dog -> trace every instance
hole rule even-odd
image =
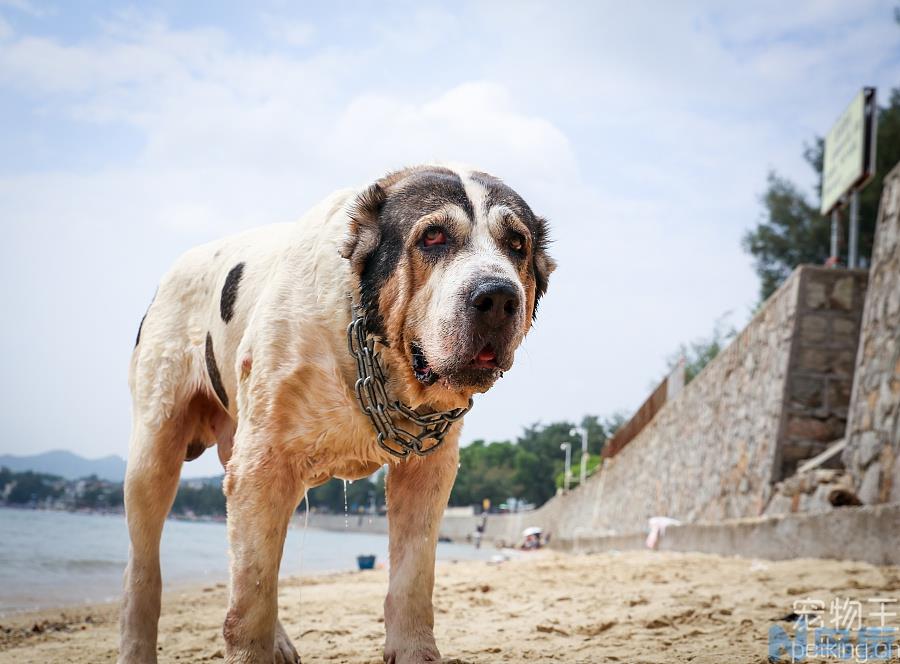
[[[548,254],[548,226],[516,192],[499,179],[484,172],[441,166],[419,166],[392,172],[360,190],[337,191],[295,223],[268,226],[195,248],[182,256],[163,279],[139,327],[129,373],[133,418],[124,497],[131,548],[124,583],[118,662],[156,663],[161,589],[159,546],[163,525],[175,497],[181,466],[215,445],[224,468],[228,535],[231,555],[229,603],[224,624],[225,660],[230,663],[300,662],[278,618],[277,581],[286,529],[306,491],[334,477],[350,480],[367,477],[387,463],[390,571],[386,601],[384,661],[399,664],[441,661],[433,634],[432,596],[437,533],[456,473],[461,422],[474,394],[486,392],[512,365],[515,351],[530,328],[555,263]]]

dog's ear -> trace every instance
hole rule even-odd
[[[536,286],[534,306],[532,314],[532,320],[536,318],[539,299],[545,294],[548,286],[550,274],[556,269],[557,265],[553,258],[546,252],[549,244],[549,229],[547,221],[541,217],[536,217],[533,242],[533,268]]]
[[[350,221],[347,235],[340,249],[341,256],[350,261],[351,265],[357,274],[362,274],[365,267],[366,261],[379,244],[380,238],[379,216],[387,195],[380,183],[374,183],[359,194],[350,206],[348,210]]]

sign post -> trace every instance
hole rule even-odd
[[[836,265],[839,252],[840,211],[837,206],[831,211],[831,224],[830,247],[830,260],[832,266]]]
[[[850,221],[848,251],[848,266],[851,270],[857,267],[858,259],[858,220],[859,198],[858,190],[854,190],[850,196]]]
[[[848,267],[855,268],[858,263],[858,192],[873,177],[875,170],[875,141],[877,112],[875,88],[865,87],[854,98],[829,131],[825,143],[820,213],[824,215],[831,214],[831,265],[838,264],[840,209],[846,202],[849,193],[850,217],[848,251]]]

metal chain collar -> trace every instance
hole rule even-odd
[[[358,307],[353,306],[353,319],[347,329],[349,352],[356,358],[358,378],[355,384],[355,392],[362,412],[369,417],[377,434],[377,443],[394,457],[405,458],[411,453],[422,456],[432,453],[442,444],[445,435],[453,423],[461,419],[471,408],[473,404],[471,397],[466,407],[422,415],[399,400],[390,401],[385,388],[386,380],[379,358],[379,354],[374,349],[375,340],[367,334],[365,317],[358,312]],[[418,436],[394,424],[390,411],[395,411],[422,429]],[[433,443],[426,446],[425,441],[433,439]]]

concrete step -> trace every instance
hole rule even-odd
[[[668,527],[656,548],[667,551],[699,552],[776,560],[800,558],[820,558],[863,561],[878,565],[900,564],[900,503],[855,507],[846,507],[827,512],[729,520],[716,523],[696,523]],[[586,533],[573,538],[558,538],[551,542],[551,547],[574,552],[589,553],[615,550],[631,550],[645,548],[646,532],[619,535],[593,535]]]

